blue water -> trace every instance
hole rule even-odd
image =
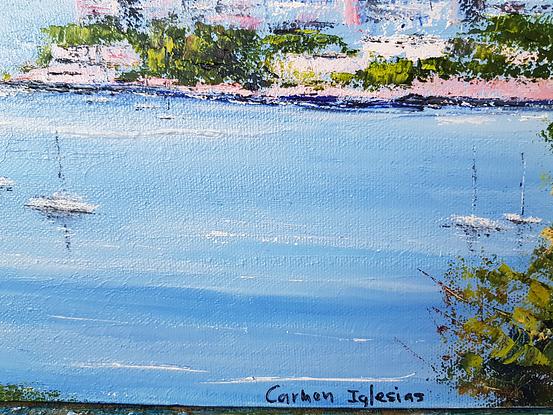
[[[431,281],[420,274],[418,267],[439,277],[453,258],[485,251],[523,266],[535,245],[539,229],[509,230],[487,237],[470,237],[442,226],[451,214],[471,214],[473,148],[478,175],[476,215],[500,220],[504,213],[519,210],[520,152],[526,157],[526,214],[550,219],[551,199],[539,176],[550,169],[553,158],[537,135],[552,114],[544,109],[511,110],[507,109],[375,110],[360,112],[329,112],[282,106],[245,105],[184,99],[171,99],[142,95],[95,96],[11,91],[0,96],[0,174],[17,182],[11,191],[0,191],[0,383],[20,383],[60,390],[67,396],[92,401],[202,405],[268,405],[264,397],[267,388],[280,383],[282,391],[333,391],[337,399],[331,406],[349,406],[347,388],[367,392],[371,382],[379,389],[426,393],[425,407],[475,405],[434,381],[430,365],[444,352],[427,309],[441,304],[441,296]],[[100,206],[94,215],[71,218],[50,218],[23,206],[31,197],[48,195],[62,188]],[[61,158],[56,149],[55,134],[59,137]],[[60,161],[65,181],[58,179]],[[137,104],[153,107],[137,110]]]

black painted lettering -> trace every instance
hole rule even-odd
[[[349,400],[348,398],[348,403],[356,403],[358,402],[357,397],[358,390],[346,390],[351,394],[351,398]]]
[[[424,399],[424,393],[414,393],[414,395],[417,399],[416,403],[417,402],[422,402]]]
[[[279,395],[278,400],[279,403],[283,403],[290,404],[289,397],[289,395],[285,393]]]
[[[265,398],[268,403],[275,403],[278,401],[275,399],[270,399],[270,393],[279,388],[280,388],[280,385],[274,385],[274,386],[268,389],[265,395]]]
[[[372,383],[370,386],[370,405],[373,406],[374,404],[374,386]]]
[[[383,392],[379,392],[375,395],[375,399],[380,402],[386,403],[387,401]]]

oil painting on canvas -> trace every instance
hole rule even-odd
[[[199,406],[367,408],[553,407],[553,47],[553,0],[3,0],[0,19],[0,401],[70,401]]]

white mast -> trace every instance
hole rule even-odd
[[[521,193],[520,200],[521,205],[520,207],[520,211],[521,217],[524,217],[525,211],[525,181],[526,167],[526,163],[523,151],[521,154],[522,164],[522,176],[520,184]]]

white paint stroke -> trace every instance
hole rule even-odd
[[[203,130],[180,128],[155,129],[150,131],[134,130],[123,131],[123,130],[101,130],[79,129],[79,126],[57,127],[57,133],[70,137],[89,138],[112,138],[135,139],[145,138],[185,136],[187,138],[194,138],[215,139],[224,137],[224,132],[217,130]]]
[[[205,384],[232,384],[255,383],[289,382],[329,382],[352,383],[376,383],[399,382],[412,377],[417,374],[414,372],[407,375],[398,377],[382,378],[328,378],[306,377],[248,377],[236,379],[217,381],[213,381],[201,382]]]
[[[519,120],[524,122],[527,121],[532,121],[536,120],[543,121],[548,121],[549,118],[547,114],[543,114],[539,115],[521,115],[519,118]]]
[[[480,116],[438,116],[438,125],[462,125],[466,124],[475,125],[481,125],[492,122],[494,120],[490,117]]]
[[[161,371],[183,372],[192,373],[209,373],[205,370],[200,370],[184,366],[164,365],[147,365],[129,364],[114,362],[111,363],[80,363],[73,365],[73,367],[89,369],[133,369],[138,370]]]
[[[48,317],[55,319],[61,320],[78,321],[83,321],[96,322],[105,323],[124,324],[128,324],[127,322],[123,322],[114,320],[99,319],[80,317],[75,317],[59,315],[48,315]]]
[[[15,185],[15,181],[5,177],[0,177],[0,187],[10,187]]]
[[[374,339],[364,338],[347,338],[335,336],[326,335],[311,333],[293,332],[291,333],[287,331],[286,333],[295,335],[300,336],[311,337],[320,338],[331,339],[339,341],[343,341],[364,342],[371,341]]]

